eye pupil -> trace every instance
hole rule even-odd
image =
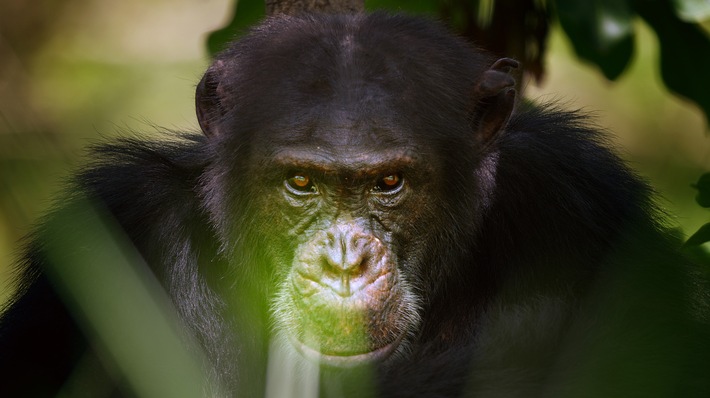
[[[392,187],[397,185],[399,181],[399,177],[396,175],[391,175],[384,177],[382,181],[383,181],[384,185],[389,186],[387,187]]]
[[[379,179],[375,188],[376,191],[383,192],[392,192],[397,190],[402,184],[402,180],[400,174],[390,174],[392,175],[387,175]]]
[[[315,193],[317,192],[317,188],[312,182],[309,176],[302,174],[296,174],[286,180],[287,185],[293,190],[300,192],[309,193],[307,192]]]
[[[296,175],[298,176],[295,176],[291,179],[293,184],[294,185],[302,188],[307,187],[310,182],[310,181],[309,177],[300,175]]]

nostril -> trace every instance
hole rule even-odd
[[[344,276],[351,279],[358,278],[371,273],[371,267],[377,267],[380,245],[378,238],[371,233],[367,233],[357,226],[351,225],[337,225],[328,229],[322,236],[320,258],[317,265],[321,267],[324,276],[338,284]]]
[[[357,275],[363,272],[368,262],[369,257],[370,256],[359,250],[353,250],[353,248],[345,247],[343,251],[330,248],[325,251],[322,263],[324,271],[339,274]]]
[[[381,260],[381,245],[375,236],[357,231],[352,232],[342,229],[332,230],[323,235],[319,257],[312,265],[318,269],[319,277],[317,282],[321,285],[344,299],[350,297],[370,285],[380,276]]]
[[[324,251],[324,257],[323,262],[324,270],[339,273],[343,272],[344,266],[344,256],[341,247],[338,245],[329,244]]]

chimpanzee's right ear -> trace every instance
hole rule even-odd
[[[225,90],[222,81],[225,67],[225,63],[221,60],[217,60],[208,68],[198,85],[196,91],[196,111],[199,124],[204,134],[209,137],[217,136],[220,134],[219,127],[219,122],[225,114]]]

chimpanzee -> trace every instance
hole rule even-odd
[[[66,198],[28,242],[19,293],[6,310],[0,328],[0,356],[3,396],[54,395],[69,378],[81,357],[93,351],[108,376],[111,364],[87,339],[79,313],[62,300],[47,269],[52,260],[70,268],[76,252],[100,252],[91,233],[76,232],[93,216],[115,220],[167,291],[185,328],[185,338],[199,347],[211,387],[205,396],[274,396],[267,368],[280,361],[292,361],[298,371],[317,375],[312,396],[465,397],[693,397],[710,395],[710,342],[707,288],[699,270],[677,250],[677,240],[667,233],[648,187],[608,149],[602,134],[582,114],[518,101],[511,71],[520,65],[510,58],[494,59],[432,22],[399,14],[285,16],[268,19],[219,55],[197,86],[196,111],[203,135],[181,135],[168,142],[128,138],[93,149],[94,162],[79,173]],[[136,393],[119,378],[110,379],[119,395]],[[81,213],[88,202],[99,211]]]

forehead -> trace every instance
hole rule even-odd
[[[335,110],[330,107],[325,107],[318,116],[312,113],[302,123],[290,124],[285,121],[275,124],[272,128],[257,135],[251,154],[260,158],[260,163],[274,163],[281,166],[308,169],[316,168],[334,172],[345,171],[356,174],[360,172],[375,172],[412,167],[427,157],[425,149],[415,139],[406,126],[397,123],[395,115],[386,115],[364,114],[343,109]]]
[[[228,66],[219,89],[228,96],[227,107],[229,115],[223,122],[241,147],[262,159],[269,159],[281,152],[318,153],[321,159],[343,159],[353,164],[365,164],[367,159],[402,158],[401,153],[417,153],[417,160],[428,156],[428,152],[444,151],[445,146],[469,140],[468,124],[471,88],[478,69],[482,69],[486,62],[474,56],[468,47],[433,25],[408,19],[391,21],[389,17],[332,17],[321,20],[305,19],[274,20],[235,45],[224,57]]]
[[[373,149],[380,147],[392,147],[415,146],[415,134],[407,124],[403,122],[399,113],[392,109],[386,101],[368,102],[363,99],[354,98],[351,102],[347,103],[324,98],[319,104],[312,104],[296,111],[275,115],[269,126],[257,139],[270,141],[285,146],[297,146],[304,143],[328,147],[353,148],[354,150]]]
[[[376,128],[386,119],[382,115],[392,115],[390,121],[416,128],[426,123],[435,128],[441,126],[443,119],[449,122],[467,118],[470,104],[470,93],[475,78],[488,61],[478,58],[467,46],[435,25],[416,20],[381,16],[329,16],[320,18],[304,18],[272,19],[221,56],[226,66],[218,89],[226,94],[228,111],[239,124],[238,130],[263,127],[287,116],[293,124],[309,122],[304,119],[329,115],[332,120],[319,120],[321,124],[363,123],[372,118],[369,127]]]

